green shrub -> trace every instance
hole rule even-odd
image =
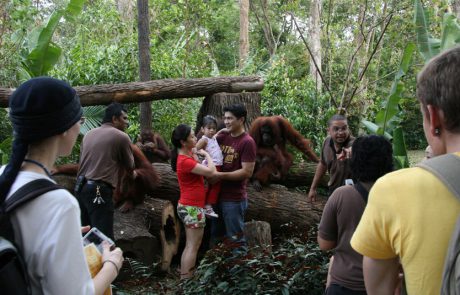
[[[330,258],[320,250],[316,241],[316,230],[312,228],[307,239],[298,236],[280,239],[279,244],[273,247],[272,253],[264,252],[259,252],[255,254],[239,255],[232,255],[231,248],[222,246],[207,252],[198,267],[193,278],[188,280],[181,284],[183,294],[230,294],[234,295],[243,294],[323,294],[327,272],[327,264]]]
[[[326,95],[316,92],[314,81],[308,78],[295,78],[296,70],[291,66],[287,65],[283,57],[274,62],[269,72],[264,78],[265,85],[262,94],[261,113],[265,116],[280,115],[288,119],[295,129],[297,129],[302,135],[311,140],[314,144],[314,148],[319,152],[322,143],[326,135],[326,128],[329,117],[335,113],[335,110],[330,104]]]

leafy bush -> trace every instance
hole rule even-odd
[[[288,119],[290,122],[301,134],[315,143],[315,148],[318,152],[326,135],[326,127],[328,118],[336,112],[331,106],[326,95],[317,92],[313,80],[306,78],[294,78],[296,71],[292,66],[286,65],[285,59],[282,57],[274,62],[269,72],[264,78],[265,85],[262,94],[261,112],[263,116],[280,115]]]
[[[316,241],[316,233],[314,229],[309,232],[308,238],[296,237],[283,238],[278,245],[274,247],[272,253],[262,252],[255,252],[255,254],[239,255],[232,255],[231,248],[222,246],[207,252],[197,269],[194,278],[188,280],[181,284],[183,294],[230,294],[234,295],[243,294],[307,294],[323,294],[327,272],[327,265],[329,258],[320,250]]]

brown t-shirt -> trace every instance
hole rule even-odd
[[[330,272],[331,278],[331,283],[335,283],[353,290],[365,291],[362,266],[362,255],[353,250],[350,244],[351,238],[360,220],[365,208],[366,204],[359,192],[352,185],[346,185],[335,190],[326,203],[318,230],[318,234],[322,239],[330,241],[336,241],[337,245],[334,251],[334,261]]]
[[[330,194],[337,188],[344,185],[345,179],[351,178],[351,174],[349,160],[350,159],[338,160],[336,155],[337,153],[333,141],[329,135],[325,140],[323,144],[321,155],[321,161],[327,168],[330,178],[328,184]],[[351,136],[343,143],[343,148],[347,148],[351,147],[355,138]]]
[[[125,133],[117,129],[110,123],[105,123],[99,127],[89,131],[84,137],[81,145],[80,166],[78,176],[83,175],[88,179],[104,181],[112,185],[113,189],[117,186],[118,176],[121,169],[134,169],[134,160],[129,136]]]
[[[256,146],[255,142],[251,136],[246,132],[236,137],[232,137],[228,132],[222,132],[216,137],[223,154],[223,159],[222,172],[231,172],[242,168],[242,162],[255,162],[256,154]],[[246,186],[248,179],[246,179],[239,181],[235,181],[223,180],[221,183],[221,190],[219,196],[219,200],[228,201],[241,201],[247,198]]]

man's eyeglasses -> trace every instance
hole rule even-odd
[[[80,125],[83,125],[85,122],[86,118],[85,117],[81,117],[79,123],[80,121]]]
[[[339,131],[346,132],[348,129],[348,125],[344,125],[346,126],[340,126],[342,127],[336,126],[334,126],[331,128],[334,133],[336,133],[341,132]]]

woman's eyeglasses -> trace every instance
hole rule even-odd
[[[85,117],[81,117],[80,120],[80,125],[83,125],[85,122],[86,117],[85,119]]]

